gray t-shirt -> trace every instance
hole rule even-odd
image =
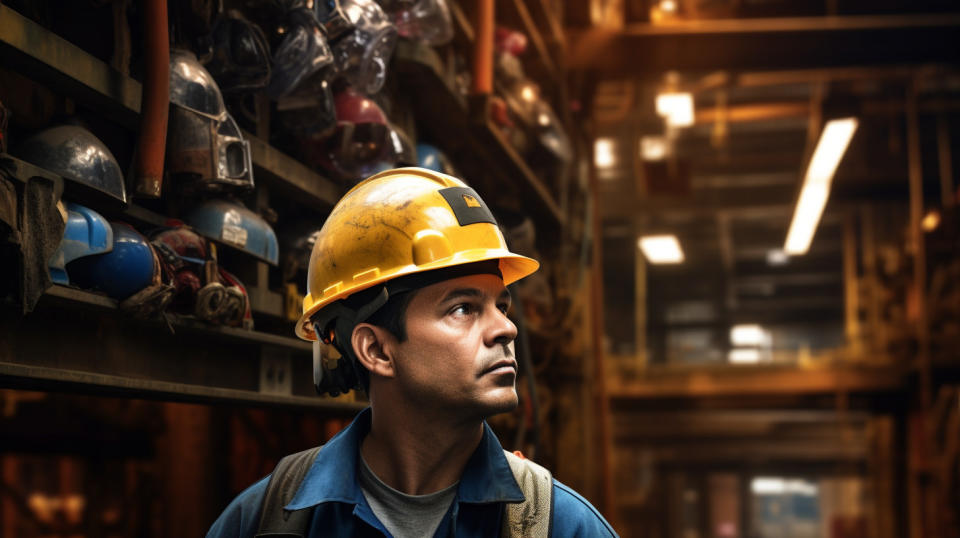
[[[420,538],[433,536],[455,496],[459,482],[437,492],[425,495],[408,495],[392,488],[381,481],[372,471],[361,456],[359,483],[363,494],[376,517],[395,538]]]

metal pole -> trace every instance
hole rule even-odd
[[[603,306],[603,292],[602,218],[599,205],[600,191],[596,169],[594,165],[593,144],[589,152],[590,172],[590,203],[592,207],[592,222],[591,233],[592,237],[591,304],[592,336],[594,367],[595,401],[597,428],[597,437],[600,448],[599,455],[601,475],[601,487],[600,506],[603,513],[612,524],[616,524],[617,508],[615,504],[610,462],[612,449],[611,442],[609,400],[606,388],[605,357],[603,343],[605,330]]]
[[[941,189],[941,202],[944,207],[952,207],[955,203],[955,196],[953,182],[952,157],[951,142],[949,130],[949,125],[945,116],[941,113],[937,119],[937,133],[938,155]]]

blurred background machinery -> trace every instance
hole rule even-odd
[[[311,389],[310,346],[294,337],[313,238],[337,199],[368,173],[414,164],[462,177],[491,205],[513,250],[542,260],[542,270],[514,288],[521,407],[490,420],[506,448],[522,450],[590,499],[624,536],[695,538],[957,537],[960,523],[960,256],[956,157],[960,138],[960,8],[944,0],[888,1],[516,0],[144,0],[12,0],[0,5],[0,490],[0,536],[185,536],[202,534],[230,498],[269,471],[280,456],[326,441],[365,405],[361,397],[318,398]]]

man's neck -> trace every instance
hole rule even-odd
[[[479,444],[483,435],[482,421],[455,422],[437,417],[427,417],[421,414],[416,420],[404,420],[393,413],[374,408],[370,430],[361,445],[361,454],[370,468],[384,483],[401,492],[411,495],[422,495],[432,493],[448,487],[459,480],[468,460]]]

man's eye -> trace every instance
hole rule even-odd
[[[464,315],[468,315],[473,313],[474,309],[473,305],[468,304],[461,304],[454,306],[451,310],[451,314]]]

